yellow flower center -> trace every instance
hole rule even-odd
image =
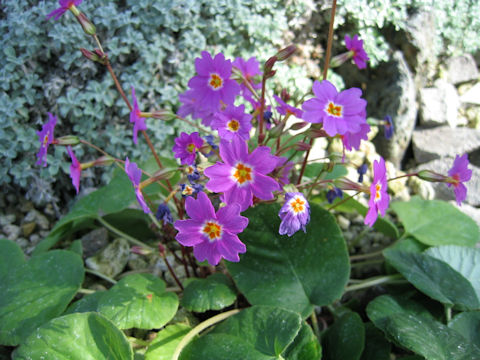
[[[189,175],[193,174],[194,172],[194,168],[192,166],[188,166],[186,169],[186,173]]]
[[[241,163],[238,163],[235,168],[233,174],[233,178],[241,185],[248,181],[252,181],[252,168],[248,167]]]
[[[342,105],[337,105],[330,101],[327,105],[325,111],[326,111],[328,115],[335,117],[342,117],[343,107]]]
[[[214,90],[218,90],[222,88],[223,84],[223,80],[218,74],[214,73],[213,73],[211,74],[210,75],[210,79],[208,85]]]
[[[194,191],[194,190],[191,186],[187,185],[182,192],[183,195],[188,196],[192,195]]]
[[[214,221],[207,221],[204,226],[202,230],[202,231],[209,239],[212,242],[221,238],[222,232],[222,226],[216,222]]]
[[[192,153],[194,152],[196,147],[195,144],[191,143],[189,144],[188,144],[186,148],[188,152]]]
[[[43,141],[43,145],[45,146],[48,142],[49,139],[48,134],[46,134]]]
[[[229,130],[233,132],[237,132],[238,131],[240,126],[238,121],[234,119],[233,119],[227,123],[227,126]]]
[[[295,198],[291,200],[289,204],[294,213],[297,214],[303,212],[305,209],[305,201],[303,200],[299,197],[295,197]]]
[[[377,202],[381,199],[381,192],[380,194],[381,188],[381,184],[377,183],[375,186],[375,197],[374,201]]]

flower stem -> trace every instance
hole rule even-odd
[[[408,281],[403,279],[401,274],[395,274],[393,275],[389,275],[383,276],[367,279],[357,284],[345,287],[345,292],[359,290],[374,286],[381,284],[391,284],[408,283]]]
[[[338,206],[346,202],[360,193],[360,191],[359,191],[354,194],[349,196],[338,202],[326,210],[330,211],[337,207]]]
[[[416,176],[419,174],[417,173],[410,173],[412,174],[407,174],[403,175],[388,179],[387,181],[389,182],[392,181],[403,178],[408,177]]]
[[[177,346],[171,360],[178,360],[181,352],[186,345],[197,335],[205,329],[227,318],[240,312],[239,308],[222,313],[212,317],[199,324],[188,333],[180,342]]]
[[[445,304],[444,305],[445,315],[447,326],[450,321],[451,321],[452,315],[452,306]]]
[[[319,327],[317,317],[314,309],[310,317],[312,324],[313,329],[316,336],[319,341],[321,338],[320,330]]]
[[[350,256],[350,261],[362,260],[367,259],[374,257],[381,256],[383,255],[383,249],[381,250],[370,253],[358,255],[354,255]]]
[[[117,282],[117,281],[97,271],[91,269],[85,268],[85,272],[89,273],[105,280],[111,283],[112,284],[116,284]]]
[[[81,294],[89,295],[95,293],[96,291],[94,290],[82,288],[81,287],[78,291],[78,293],[83,293]]]
[[[106,221],[100,216],[97,216],[96,219],[98,221],[105,227],[112,232],[125,239],[132,244],[146,248],[151,251],[155,251],[155,249],[154,248],[150,246],[145,244],[137,239],[123,232],[112,225]]]

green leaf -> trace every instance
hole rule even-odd
[[[147,350],[145,354],[145,360],[171,360],[177,346],[183,338],[191,329],[188,325],[183,324],[179,323],[179,324],[170,325],[166,327],[162,330],[158,332],[156,337],[149,345]]]
[[[133,274],[122,279],[116,284],[100,298],[98,306],[98,311],[113,322],[116,326],[122,329],[136,328],[145,329],[160,328],[173,318],[178,308],[178,298],[175,293],[166,292],[166,286],[164,281],[150,274]]]
[[[432,298],[445,304],[452,305],[462,305],[469,309],[478,309],[480,306],[480,301],[476,294],[474,289],[470,282],[446,263],[424,253],[414,253],[391,249],[387,249],[383,253],[387,261],[395,268],[411,283],[418,289]]]
[[[21,249],[15,242],[5,239],[0,239],[0,284],[4,282],[13,269],[20,267],[25,261],[24,255]]]
[[[406,299],[400,300],[387,295],[379,296],[367,305],[367,315],[375,325],[383,331],[393,340],[401,346],[423,356],[428,360],[471,360],[480,358],[480,352],[470,343],[465,340],[462,335],[430,317],[422,315],[426,310],[418,310],[421,306]],[[417,309],[413,312],[411,309]]]
[[[237,286],[251,304],[278,306],[300,313],[306,318],[311,312],[314,305],[323,306],[331,303],[342,296],[349,277],[350,265],[345,242],[333,216],[327,211],[311,203],[311,221],[307,228],[306,234],[300,231],[291,237],[278,235],[280,220],[278,216],[279,205],[269,204],[250,209],[244,213],[249,219],[249,225],[240,237],[247,247],[247,252],[241,255],[238,263],[225,263]]]
[[[345,166],[336,163],[331,171],[325,171],[319,179],[330,180],[337,179],[346,176],[348,172]],[[324,170],[325,166],[323,163],[313,163],[306,166],[304,176],[312,179],[317,177],[320,172]]]
[[[104,291],[97,291],[92,293],[73,303],[69,306],[65,312],[65,314],[77,313],[92,312],[97,312],[98,306],[100,299],[106,292]]]
[[[480,312],[463,312],[457,315],[449,322],[448,327],[458,332],[465,338],[467,342],[475,345],[480,350]]]
[[[301,317],[296,313],[284,309],[267,306],[255,306],[244,310],[221,323],[210,333],[195,340],[185,347],[180,356],[181,360],[203,359],[216,360],[228,360],[235,359],[256,360],[277,359],[295,339],[302,325]]]
[[[96,313],[77,313],[56,318],[36,329],[13,354],[13,360],[42,359],[69,360],[109,360],[113,359],[124,360],[133,359],[133,352],[124,334],[107,319]]]
[[[208,310],[220,310],[234,303],[237,296],[235,289],[230,279],[225,275],[221,273],[216,273],[205,279],[192,279],[185,287],[183,297],[180,304],[188,310],[196,312],[204,312]]]
[[[466,279],[469,281],[476,293],[478,299],[480,299],[480,249],[476,248],[463,247],[452,245],[447,245],[428,249],[425,253],[426,254],[444,262],[459,273]]]
[[[81,258],[73,252],[61,250],[55,250],[35,257],[26,262],[19,262],[19,251],[12,251],[12,259],[9,263],[8,273],[0,282],[0,344],[9,345],[17,345],[37,327],[62,313],[74,296],[82,284],[84,276],[84,270]],[[5,254],[11,247],[2,242],[0,246],[0,254]]]
[[[342,314],[327,331],[322,342],[324,351],[325,359],[330,360],[342,359],[343,360],[359,360],[365,345],[365,327],[360,317],[356,312],[349,311]]]
[[[401,239],[392,244],[393,245],[388,248],[392,249],[405,251],[410,252],[420,253],[429,247],[420,242],[413,237],[408,236],[406,237]]]
[[[390,360],[391,345],[386,339],[383,333],[379,330],[371,323],[365,323],[365,347],[362,353],[361,360]]]
[[[310,327],[303,321],[300,331],[293,342],[289,346],[285,352],[283,356],[285,360],[320,360],[322,356],[322,351],[321,346],[318,340]]]
[[[398,215],[405,228],[406,233],[411,234],[421,242],[431,246],[452,244],[454,245],[469,246],[473,247],[479,240],[479,229],[475,221],[452,205],[446,202],[434,200],[423,200],[418,197],[414,197],[408,202],[392,202],[391,207]]]

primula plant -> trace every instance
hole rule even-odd
[[[80,8],[82,1],[59,1],[60,7],[48,14],[46,18],[75,17],[97,48],[81,52],[89,60],[111,73],[119,94],[130,111],[132,142],[146,141],[152,153],[140,160],[106,153],[100,144],[89,143],[88,134],[59,135],[54,132],[58,118],[50,113],[38,136],[37,166],[47,166],[49,146],[63,146],[71,162],[70,174],[75,191],[81,194],[82,169],[99,166],[118,166],[110,184],[78,199],[68,215],[59,221],[26,262],[18,245],[0,239],[0,344],[16,347],[13,359],[322,359],[387,359],[404,357],[411,359],[480,359],[480,339],[475,331],[480,325],[479,250],[474,247],[479,237],[478,225],[451,204],[414,198],[409,202],[391,202],[388,184],[403,177],[414,177],[452,187],[459,205],[468,196],[465,184],[472,177],[467,155],[457,156],[447,175],[425,170],[389,179],[385,160],[380,157],[371,164],[355,164],[346,153],[360,148],[363,141],[367,141],[372,126],[384,126],[387,139],[394,132],[394,120],[387,115],[383,121],[367,121],[366,102],[359,87],[340,91],[326,79],[329,67],[335,8],[333,1],[326,57],[323,62],[323,77],[314,81],[310,92],[295,100],[289,97],[297,89],[279,89],[274,86],[275,67],[296,52],[294,44],[275,52],[273,56],[229,59],[222,53],[203,52],[194,60],[196,72],[179,98],[181,105],[175,114],[162,109],[143,112],[137,96],[141,84],[121,84],[93,24]],[[130,244],[131,252],[139,256],[159,256],[163,261],[175,286],[167,288],[164,280],[150,273],[134,271],[118,279],[83,266],[81,241],[74,241],[68,249],[48,249],[91,227],[102,227]],[[351,255],[335,217],[336,212],[357,212],[364,218],[365,232],[378,231],[393,244],[380,251]],[[195,131],[181,132],[168,149],[170,158],[157,155],[166,145],[151,143],[148,132],[153,121],[180,121]],[[358,35],[345,36],[345,53],[332,57],[332,67],[352,60],[361,71],[370,60]],[[312,148],[319,139],[342,142],[343,154],[331,153],[320,159],[313,159]],[[386,264],[384,273],[372,278],[351,278],[352,269],[373,263]],[[85,272],[110,284],[103,292],[85,288]],[[100,154],[98,159],[86,161],[75,156],[75,147],[90,146]],[[359,174],[358,180],[347,177],[349,167]],[[131,89],[131,103],[123,88]]]

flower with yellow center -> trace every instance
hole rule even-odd
[[[228,129],[233,132],[237,132],[239,130],[240,126],[239,122],[235,119],[231,119],[227,124]]]
[[[210,242],[213,242],[221,238],[222,234],[222,226],[214,220],[211,220],[206,222],[202,229],[203,234],[206,235]]]
[[[336,104],[331,101],[330,102],[329,101],[325,110],[328,115],[339,118],[342,117],[343,110],[343,106],[339,105]]]
[[[253,177],[252,168],[241,163],[237,163],[237,164],[233,169],[233,173],[232,175],[235,181],[240,185],[242,185],[251,181]]]
[[[215,73],[211,73],[210,76],[208,84],[210,88],[216,91],[221,89],[223,86],[223,80],[219,75]]]
[[[290,200],[289,204],[293,212],[296,214],[300,213],[305,211],[305,207],[306,201],[300,197],[298,196]]]

